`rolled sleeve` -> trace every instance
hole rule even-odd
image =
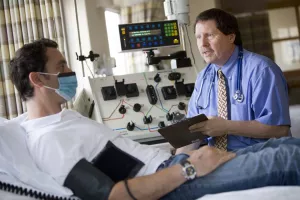
[[[254,116],[256,121],[258,121],[263,124],[270,125],[291,125],[289,113],[288,95],[286,82],[281,71],[270,67],[266,67],[262,72],[262,74],[255,81],[253,89],[252,104],[252,108],[254,112]]]

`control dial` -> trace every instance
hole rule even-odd
[[[165,126],[165,125],[164,121],[160,121],[162,122],[159,122],[158,127],[160,128],[164,128]]]
[[[133,131],[135,127],[135,124],[132,122],[128,122],[127,127],[128,132],[129,131]]]
[[[124,105],[121,105],[120,109],[119,107],[119,113],[121,114],[125,114],[126,113],[126,109]]]
[[[139,112],[141,109],[141,105],[139,103],[135,103],[137,104],[134,104],[133,109],[135,112]]]
[[[179,110],[184,110],[186,108],[186,104],[182,102],[179,102],[178,107]]]
[[[173,114],[167,113],[166,117],[168,121],[171,121],[173,118]]]
[[[154,81],[157,83],[161,81],[161,78],[159,74],[157,73],[154,78]]]

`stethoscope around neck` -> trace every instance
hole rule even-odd
[[[242,69],[243,50],[243,49],[240,45],[239,48],[238,59],[237,78],[235,92],[233,97],[238,103],[242,103],[244,99],[244,96],[241,89]],[[197,108],[201,109],[205,109],[208,107],[209,103],[209,101],[206,102],[206,105],[202,106],[200,106],[199,107],[198,102],[202,94],[203,86],[204,82],[207,72],[210,68],[211,63],[209,65],[206,69],[203,75],[202,81],[201,81],[199,93],[196,99],[195,103]],[[214,84],[214,82],[216,73],[214,69],[213,72],[213,74],[210,79],[210,83],[209,92]]]

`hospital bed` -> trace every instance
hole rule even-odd
[[[292,186],[286,186],[284,187],[268,187],[246,190],[242,191],[230,192],[223,193],[212,195],[207,195],[197,200],[253,200],[299,200],[300,192],[300,187]],[[26,197],[15,194],[9,192],[1,191],[0,189],[0,196],[1,200],[37,200],[35,199],[30,197]]]
[[[220,200],[218,199],[227,200],[241,200],[239,199],[248,200],[274,200],[272,199],[281,200],[298,200],[300,195],[300,187],[294,186],[279,186],[275,187],[267,187],[247,190],[221,193],[212,195],[207,195],[197,200]],[[300,105],[295,104],[290,106],[290,111],[292,123],[292,128],[291,130],[294,137],[300,138]],[[7,200],[32,200],[36,198],[34,198],[21,196],[13,193],[0,190],[0,199]],[[0,119],[0,124],[4,119]]]
[[[207,195],[197,200],[220,200],[218,199],[227,200],[241,200],[239,199],[248,200],[269,200],[273,199],[280,200],[298,200],[300,195],[300,187],[294,186],[278,186],[274,187],[266,187],[247,190],[231,192],[219,193],[220,194]],[[286,71],[285,75],[287,79],[289,87],[290,104],[290,111],[291,121],[292,125],[291,130],[293,137],[300,138],[300,70],[297,71],[287,72]],[[32,200],[36,198],[34,198],[21,196],[13,193],[0,190],[0,199],[11,200]],[[0,125],[6,119],[0,118]]]

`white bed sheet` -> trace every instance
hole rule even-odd
[[[293,137],[300,138],[300,105],[291,105],[289,111],[290,109],[291,125],[291,132],[293,136]]]
[[[271,187],[267,187],[252,189],[240,191],[230,192],[221,193],[212,195],[205,195],[204,197],[197,199],[200,200],[299,200],[300,198],[300,186],[269,186]]]

